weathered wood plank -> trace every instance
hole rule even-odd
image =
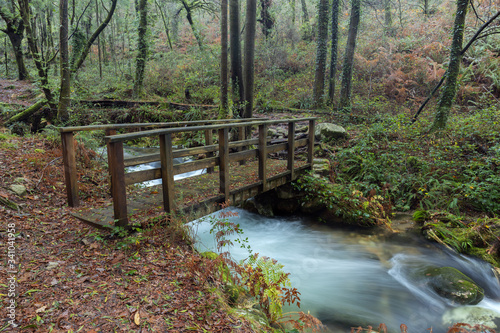
[[[262,123],[259,127],[259,144],[258,148],[259,160],[259,167],[258,169],[259,179],[263,182],[262,187],[263,192],[267,191],[268,184],[267,183],[267,125]]]
[[[73,207],[79,207],[79,199],[77,178],[76,159],[76,155],[74,141],[74,136],[73,132],[64,132],[66,133],[61,133],[62,149],[64,172],[68,205],[68,206]]]
[[[174,183],[173,162],[172,139],[171,134],[163,134],[159,137],[160,144],[161,166],[162,183],[163,193],[163,203],[165,212],[170,213],[174,213],[175,208],[174,197]]]
[[[111,171],[113,206],[114,212],[115,226],[127,227],[128,225],[126,192],[123,151],[123,142],[114,142],[109,144],[108,153],[110,155],[109,162],[110,162],[109,167]]]
[[[205,133],[205,146],[209,146],[213,145],[213,134],[212,130],[206,130]],[[207,173],[211,173],[215,170],[214,169],[213,167],[209,167],[208,169],[207,167]],[[214,153],[212,152],[207,152],[206,155],[209,158],[214,156]]]
[[[315,119],[310,119],[309,122],[309,126],[308,145],[308,162],[311,166],[312,168],[313,162],[314,145],[315,141]]]
[[[230,177],[229,176],[229,153],[228,134],[229,128],[222,128],[218,130],[219,137],[219,170],[220,168],[219,177],[220,177],[219,182],[219,188],[220,192],[224,195],[224,201],[228,200],[229,196]]]
[[[290,171],[290,180],[294,181],[295,177],[294,163],[295,155],[295,123],[289,121],[288,126],[288,134],[287,155],[287,170]]]

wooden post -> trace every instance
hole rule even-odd
[[[310,166],[312,170],[313,162],[314,145],[315,141],[315,121],[316,120],[313,119],[309,120],[309,126],[308,155],[308,162]]]
[[[163,134],[159,136],[160,146],[161,173],[162,175],[163,203],[165,212],[170,214],[174,213],[175,208],[174,195],[174,182],[173,161],[173,157],[172,138],[171,134]]]
[[[294,147],[295,143],[295,122],[289,122],[288,125],[288,148],[287,155],[288,159],[287,164],[287,169],[291,172],[290,175],[290,179],[292,182],[295,178],[294,158],[295,154],[294,155],[295,149]]]
[[[213,141],[212,130],[206,130],[205,133],[205,145],[212,145],[213,143]],[[209,167],[211,168],[207,168],[207,173],[213,173],[214,169],[213,167]],[[208,154],[207,152],[207,158],[215,156],[213,152],[209,152]]]
[[[229,151],[228,128],[222,128],[218,130],[219,138],[219,164],[220,172],[219,170],[220,182],[220,191],[224,196],[224,200],[226,203],[229,199],[229,187],[230,183],[229,172]]]
[[[268,186],[267,181],[267,129],[267,125],[263,124],[264,125],[259,125],[259,144],[258,148],[259,158],[259,178],[263,183],[262,188],[263,192],[267,191]]]
[[[238,140],[241,141],[246,140],[246,134],[245,136],[246,131],[246,127],[245,126],[242,126],[238,127]],[[246,163],[246,161],[245,160],[241,160],[240,162],[239,160],[239,165],[245,165]],[[237,149],[239,150],[237,151],[241,151],[246,150],[246,147],[242,147]]]
[[[112,142],[108,143],[108,155],[109,167],[111,171],[112,191],[115,226],[128,227],[127,206],[125,180],[124,158],[123,149],[123,144],[122,140],[117,142]]]
[[[68,206],[73,207],[78,207],[79,205],[78,185],[77,181],[76,158],[75,148],[74,143],[74,137],[73,132],[62,132],[61,135],[63,160],[66,189],[67,196]]]
[[[111,196],[113,192],[112,187],[112,175],[110,157],[109,152],[107,157],[108,161],[108,170],[110,178],[109,181],[110,190]],[[116,130],[112,129],[106,129],[105,131],[105,135],[107,136],[116,135]],[[110,150],[110,146],[109,148],[110,143],[108,141],[107,145],[107,149],[108,153]]]

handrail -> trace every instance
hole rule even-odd
[[[296,119],[280,120],[252,121],[243,122],[235,124],[211,125],[205,126],[179,127],[163,129],[148,130],[134,133],[105,136],[105,142],[109,143],[127,140],[132,140],[144,137],[147,137],[165,134],[170,134],[182,132],[196,131],[207,130],[212,130],[229,128],[238,127],[244,127],[262,125],[269,125],[283,123],[293,123],[305,121],[316,120],[318,117],[307,117],[305,118]]]
[[[267,118],[241,118],[239,119],[222,119],[208,120],[190,121],[168,122],[146,123],[139,123],[117,124],[90,125],[86,126],[81,126],[59,127],[60,134],[61,133],[82,131],[103,130],[131,129],[133,128],[156,127],[177,127],[189,125],[194,124],[217,123],[232,122],[245,122],[249,120],[254,120],[269,119]]]

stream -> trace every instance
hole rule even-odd
[[[406,324],[410,333],[428,332],[430,327],[434,333],[446,332],[448,327],[457,322],[467,322],[470,313],[479,313],[483,324],[490,326],[500,323],[500,286],[489,265],[479,260],[459,255],[427,241],[415,233],[392,234],[380,229],[367,231],[332,228],[318,222],[296,217],[267,218],[238,208],[230,208],[239,215],[229,219],[241,226],[253,252],[276,259],[285,266],[285,272],[290,272],[292,286],[297,288],[301,294],[301,308],[291,307],[283,311],[309,311],[321,320],[333,332],[350,332],[350,328],[361,326],[365,328],[370,325],[377,329],[380,323],[387,325],[389,332],[400,332],[400,324]],[[475,306],[454,306],[416,279],[415,273],[430,265],[454,267],[466,274],[485,290],[485,299]],[[200,251],[215,250],[214,236],[209,233],[210,223],[201,219],[189,224],[198,240],[197,245]],[[230,252],[235,260],[247,258],[249,253],[236,243]],[[496,317],[495,324],[486,314]]]

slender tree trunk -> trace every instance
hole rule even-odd
[[[384,7],[384,13],[385,25],[384,29],[388,35],[393,35],[393,30],[392,26],[393,24],[391,8],[391,0],[385,0]]]
[[[256,0],[247,0],[246,17],[245,42],[244,74],[244,83],[245,109],[243,113],[243,118],[251,118],[253,113],[254,91],[253,92],[254,84],[254,63],[255,43],[256,21]]]
[[[331,36],[331,57],[330,66],[329,81],[328,98],[329,104],[333,105],[334,100],[335,88],[336,73],[337,69],[338,49],[338,25],[339,3],[340,0],[333,0],[332,7],[332,20],[331,25],[332,29]]]
[[[260,0],[261,10],[261,17],[260,21],[262,25],[262,30],[263,34],[265,37],[267,39],[271,33],[274,25],[274,20],[271,15],[269,11],[270,6],[271,8],[272,1],[270,0]]]
[[[102,62],[101,49],[100,36],[101,35],[97,36],[97,43],[98,55],[98,59],[99,75],[102,80]],[[99,12],[98,8],[99,8],[98,0],[95,1],[96,7],[96,21],[98,27],[100,23]]]
[[[12,46],[14,53],[18,70],[18,80],[24,80],[28,78],[28,72],[25,65],[24,60],[22,49],[22,41],[24,37],[24,33],[25,29],[24,21],[19,17],[15,17],[2,8],[0,8],[0,15],[4,20],[6,24],[5,28],[0,30],[8,36]]]
[[[109,23],[113,15],[116,8],[117,0],[112,0],[112,4],[110,10],[109,10],[106,18],[96,30],[93,34],[88,40],[83,50],[78,59],[75,63],[75,65],[72,69],[73,73],[77,71],[82,65],[89,53],[90,49],[95,41],[99,35],[106,27]],[[25,0],[18,0],[21,1],[27,1]]]
[[[244,91],[242,69],[241,47],[240,36],[240,22],[239,17],[240,13],[239,6],[239,0],[229,0],[229,27],[230,33],[231,77],[233,96],[235,105],[239,105],[243,99]]]
[[[361,4],[361,0],[352,0],[352,4],[348,36],[344,61],[340,95],[339,108],[343,109],[350,108],[351,104],[350,98],[351,96],[352,70],[353,66],[355,49],[356,45],[357,34],[360,18]]]
[[[314,106],[319,107],[324,104],[324,93],[325,75],[327,52],[328,23],[328,14],[329,0],[319,0],[318,11],[318,29],[317,46],[316,57],[315,78],[313,90]]]
[[[228,109],[228,0],[221,0],[221,56],[220,89],[220,103],[219,118],[223,119],[225,118],[229,118],[230,116]]]
[[[68,108],[70,103],[70,97],[71,93],[70,88],[70,74],[69,59],[68,36],[68,31],[69,27],[68,20],[68,0],[60,0],[60,28],[59,32],[60,46],[59,45],[60,53],[60,65],[61,77],[60,96],[57,116],[59,121],[66,122],[69,118]]]
[[[458,84],[457,79],[459,74],[462,57],[462,46],[465,27],[465,20],[469,3],[469,0],[457,0],[457,8],[454,26],[452,43],[450,53],[450,57],[445,85],[438,102],[437,109],[431,131],[443,129],[446,127],[447,121],[456,93]]]
[[[181,0],[182,3],[186,11],[186,17],[191,27],[193,34],[195,37],[197,41],[198,45],[201,51],[203,48],[203,46],[200,34],[194,23],[193,19],[192,18],[192,14],[190,5],[184,0]]]
[[[309,21],[309,16],[307,8],[307,5],[305,0],[301,0],[302,14],[302,19],[303,23],[308,23]]]
[[[25,24],[26,34],[30,50],[37,69],[39,78],[41,83],[42,90],[51,109],[56,109],[56,106],[53,97],[52,93],[49,87],[49,82],[46,64],[42,61],[39,50],[38,50],[33,32],[31,26],[30,22],[30,17],[29,0],[18,0],[21,16]]]
[[[136,71],[133,96],[137,97],[141,95],[143,88],[143,83],[146,60],[147,60],[148,46],[148,41],[146,40],[147,26],[147,0],[139,0],[139,4],[138,8],[140,19],[139,18],[138,39],[138,52],[136,60]]]
[[[163,21],[165,31],[167,38],[168,43],[171,50],[173,50],[172,44],[169,31],[168,24],[166,18],[166,16],[163,10],[157,0],[155,0],[155,3],[159,10],[162,18],[162,23]]]

